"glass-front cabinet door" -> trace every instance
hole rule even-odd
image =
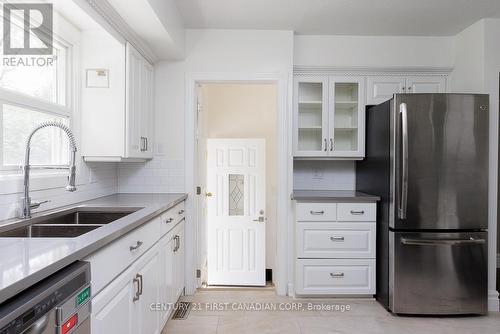
[[[328,77],[296,77],[294,84],[294,109],[294,157],[319,157],[328,155]]]
[[[365,105],[364,100],[364,78],[352,77],[330,77],[329,82],[329,130],[328,145],[329,156],[347,158],[362,158],[364,154]]]

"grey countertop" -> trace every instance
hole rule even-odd
[[[371,202],[380,200],[379,196],[372,195],[357,191],[339,190],[294,190],[292,196],[292,200],[303,201],[332,201],[355,202]]]
[[[0,303],[6,300],[75,261],[81,260],[106,245],[181,202],[187,198],[187,194],[116,194],[109,196],[103,197],[44,212],[36,215],[42,215],[65,209],[77,207],[140,207],[143,208],[113,222],[75,238],[0,238],[0,252],[1,256],[0,273]],[[11,220],[0,222],[0,228],[4,229],[15,222]]]

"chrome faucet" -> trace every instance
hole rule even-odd
[[[29,191],[30,161],[30,148],[33,135],[39,130],[48,127],[57,127],[64,131],[68,137],[70,146],[70,162],[68,167],[42,166],[40,168],[49,169],[69,169],[68,184],[65,190],[72,192],[76,191],[75,181],[76,177],[76,150],[77,152],[76,142],[73,134],[67,126],[61,123],[54,121],[48,121],[40,124],[31,132],[27,139],[25,155],[25,162],[23,167],[24,189],[24,196],[22,200],[22,209],[20,217],[24,219],[31,218],[31,209],[37,208],[42,204],[49,201],[37,202],[31,202],[31,198],[29,196]]]

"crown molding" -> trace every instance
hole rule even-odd
[[[136,48],[142,55],[145,58],[152,64],[159,60],[156,54],[149,47],[132,29],[112,6],[107,0],[72,0],[78,5],[100,24],[101,26],[118,39],[123,42],[128,42]]]
[[[336,75],[340,74],[345,75],[366,75],[389,76],[406,75],[410,74],[417,75],[435,75],[448,76],[453,71],[453,67],[343,67],[321,66],[294,65],[294,75]]]

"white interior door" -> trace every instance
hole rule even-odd
[[[238,285],[265,286],[265,163],[265,139],[207,139],[207,190],[212,196],[207,197],[208,271],[208,285]]]

